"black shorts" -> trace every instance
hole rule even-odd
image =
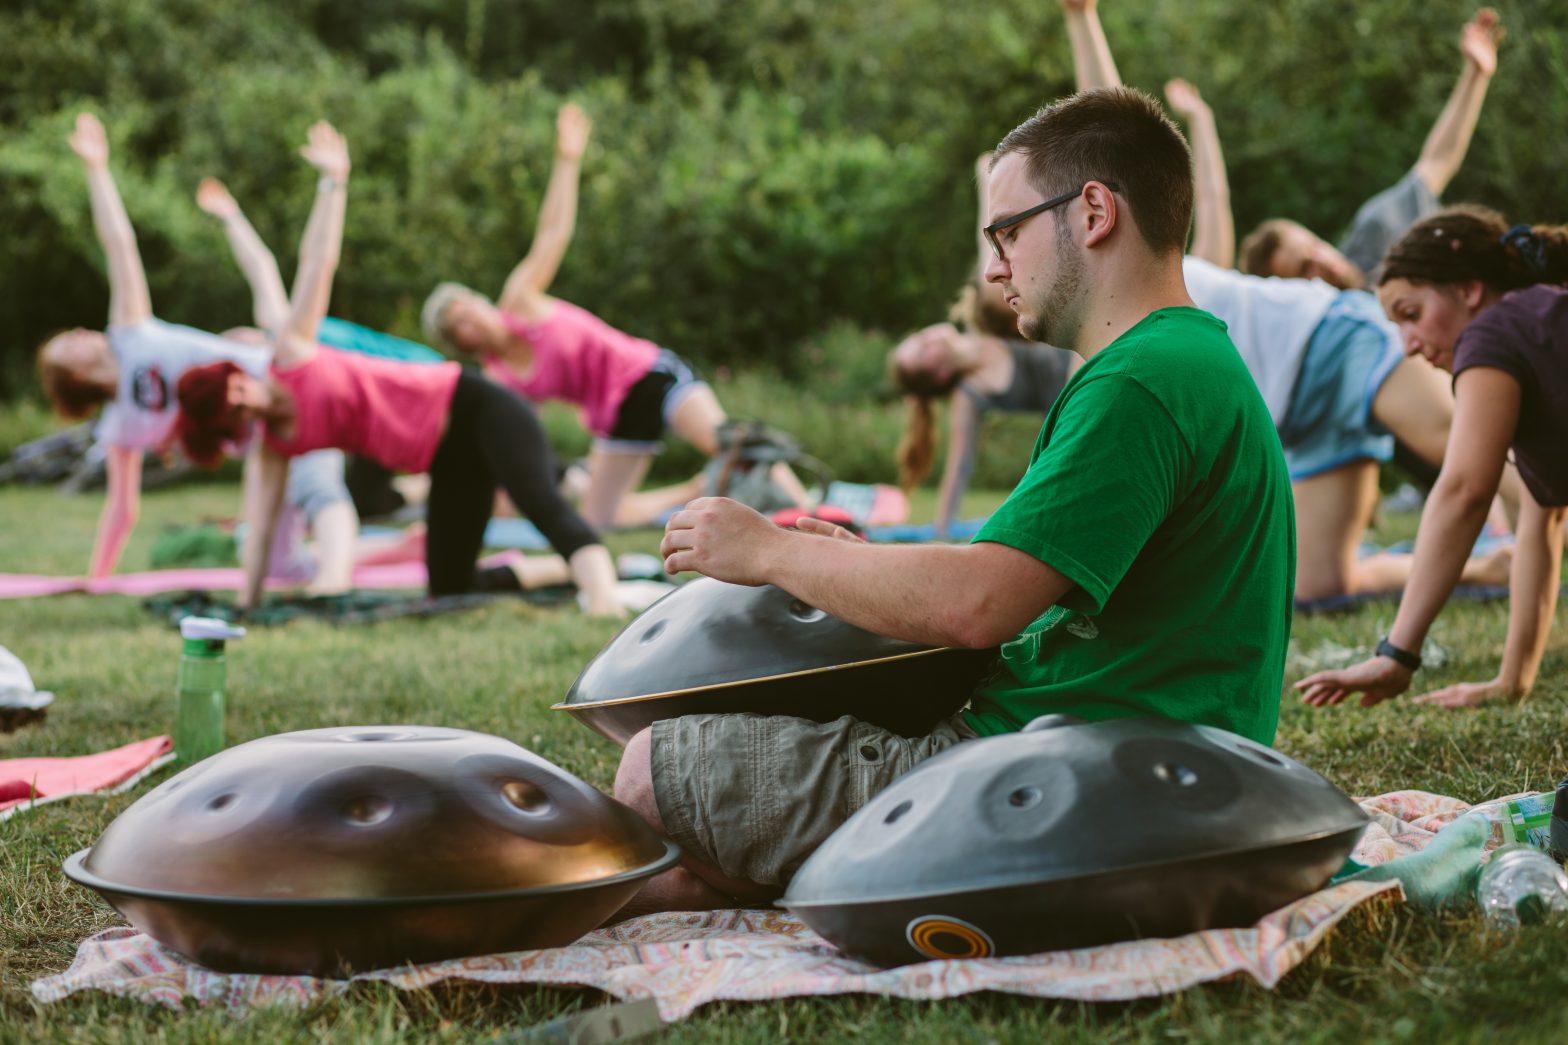
[[[596,446],[614,451],[629,452],[654,452],[658,449],[670,415],[678,404],[694,389],[705,386],[685,360],[669,350],[662,349],[651,370],[634,384],[623,399],[609,435],[596,440]]]

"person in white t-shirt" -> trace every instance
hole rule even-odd
[[[1392,457],[1395,436],[1432,465],[1441,466],[1453,413],[1453,395],[1441,377],[1403,354],[1399,336],[1372,293],[1339,289],[1323,281],[1246,275],[1234,270],[1235,238],[1223,157],[1212,112],[1192,84],[1175,79],[1166,85],[1167,102],[1190,125],[1195,181],[1194,238],[1182,268],[1187,288],[1196,305],[1221,319],[1264,397],[1279,434],[1292,481],[1297,531],[1296,598],[1304,601],[1403,588],[1411,573],[1411,555],[1387,553],[1358,557],[1378,500],[1378,466]],[[1079,90],[1121,84],[1093,3],[1063,0]],[[1504,549],[1466,563],[1464,583],[1507,584],[1510,552]]]
[[[70,145],[84,163],[96,231],[107,260],[110,289],[109,324],[106,330],[72,329],[48,339],[38,352],[38,366],[44,390],[57,414],[78,421],[102,408],[95,435],[106,448],[108,498],[100,519],[88,571],[89,585],[113,573],[139,514],[142,457],[145,451],[162,449],[168,444],[177,411],[175,385],[186,370],[225,359],[258,376],[264,376],[271,358],[270,346],[245,343],[158,319],[153,315],[147,282],[133,230],[108,167],[109,149],[104,127],[96,117],[85,112],[78,117]],[[348,589],[359,522],[343,481],[342,455],[320,460],[318,468],[301,470],[302,479],[290,496],[309,517],[317,539],[314,575],[308,590],[319,595]]]

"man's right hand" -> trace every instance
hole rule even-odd
[[[68,143],[75,153],[90,167],[102,167],[108,164],[109,150],[106,133],[103,125],[95,115],[84,112],[78,115],[74,132],[68,139]]]
[[[771,582],[769,558],[782,541],[794,540],[789,534],[760,513],[732,499],[720,497],[704,497],[692,501],[670,519],[660,549],[666,572],[672,575],[685,571],[695,571],[713,578],[743,585],[757,586]]]
[[[562,105],[558,112],[557,121],[557,153],[564,158],[574,160],[581,159],[586,149],[592,128],[592,121],[580,106],[570,102]]]
[[[1183,119],[1190,123],[1198,116],[1210,112],[1209,108],[1202,98],[1198,88],[1184,79],[1176,78],[1167,82],[1164,89],[1167,101],[1173,111]]]

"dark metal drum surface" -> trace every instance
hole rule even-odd
[[[237,746],[188,768],[144,796],[111,823],[97,843],[66,862],[67,875],[98,891],[132,923],[175,950],[217,970],[314,973],[568,943],[613,914],[647,878],[674,865],[680,854],[629,809],[551,763],[503,739],[461,730],[416,726],[371,726],[312,730],[273,736]]]
[[[562,703],[555,705],[618,743],[660,719],[690,714],[743,712],[795,715],[827,722],[846,714],[913,736],[961,708],[995,661],[995,651],[936,648],[871,634],[810,606],[775,586],[748,587],[700,577],[671,592],[621,631],[583,670]]]
[[[1246,924],[1322,886],[1347,857],[1368,819],[1356,804],[1317,774],[1280,753],[1222,730],[1147,718],[1084,724],[1044,723],[1044,728],[962,744],[919,765],[857,812],[808,859],[790,885],[782,903],[845,952],[886,965],[937,958],[1019,954]]]

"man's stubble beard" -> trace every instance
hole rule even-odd
[[[1087,275],[1082,253],[1073,242],[1066,223],[1059,223],[1056,239],[1057,270],[1051,283],[1029,315],[1019,315],[1018,329],[1027,340],[1068,348],[1075,344],[1082,324],[1083,298],[1087,282]]]

